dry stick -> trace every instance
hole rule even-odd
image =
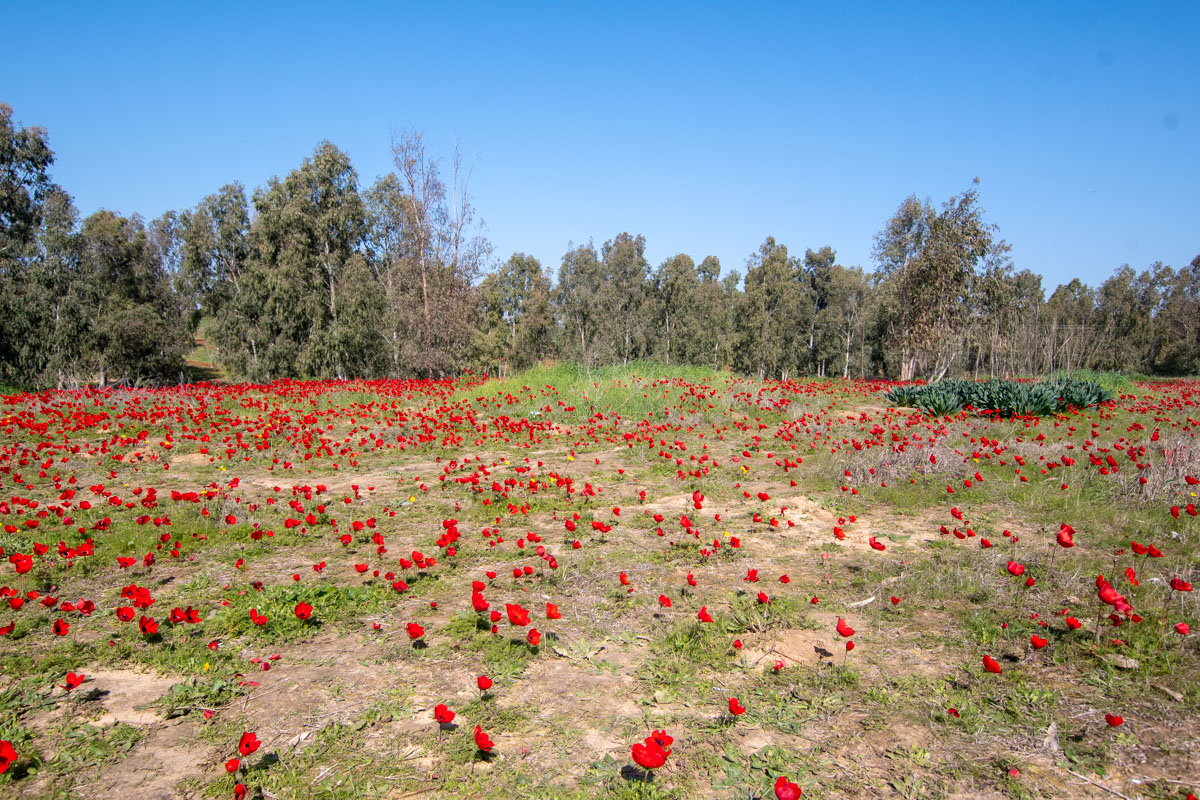
[[[331,766],[323,768],[316,778],[309,785],[314,785],[322,779],[322,778],[336,767],[336,761],[335,764]]]
[[[1124,800],[1132,800],[1128,796],[1095,781],[1083,775],[1068,769],[1066,771],[1072,775],[1085,781],[1085,782],[1123,799]]]
[[[1167,783],[1177,785],[1200,787],[1200,782],[1192,781],[1184,781],[1161,778],[1156,780]]]
[[[1023,618],[1023,607],[1028,590],[1028,586],[1024,588],[1026,589],[1021,593],[1018,605],[1016,617],[1016,623],[1019,624]],[[1017,590],[1021,592],[1021,584],[1019,581],[1017,585]]]
[[[243,704],[243,711],[245,711],[250,701],[281,690],[284,686],[280,686],[275,688],[267,690],[247,696]]]
[[[1056,555],[1058,549],[1057,542],[1053,542],[1049,545],[1051,549],[1051,558],[1047,570],[1045,580],[1049,587]]]

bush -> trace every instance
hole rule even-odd
[[[1071,408],[1083,408],[1100,405],[1113,399],[1115,393],[1096,381],[1067,377],[1057,377],[1034,383],[993,380],[979,382],[966,380],[946,379],[932,384],[896,386],[886,394],[887,401],[898,407],[914,407],[929,415],[942,416],[953,414],[964,408],[1002,417],[1025,416],[1044,416]]]

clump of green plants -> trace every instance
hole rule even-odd
[[[1024,383],[998,380],[978,381],[947,379],[928,384],[896,386],[886,394],[887,401],[899,407],[914,407],[929,415],[946,416],[967,409],[983,414],[1001,417],[1045,416],[1072,408],[1086,408],[1112,401],[1114,392],[1095,381],[1069,377],[1058,377],[1041,381]]]

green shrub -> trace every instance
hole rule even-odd
[[[1035,383],[1023,383],[997,380],[977,381],[946,379],[931,384],[895,386],[886,394],[887,401],[896,406],[917,408],[928,415],[943,416],[953,414],[964,408],[1002,417],[1023,416],[1046,416],[1072,407],[1083,408],[1100,405],[1113,399],[1114,392],[1097,381],[1068,377],[1056,377]]]

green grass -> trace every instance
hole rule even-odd
[[[571,363],[561,363],[533,368],[514,376],[459,390],[454,397],[460,400],[486,398],[492,403],[489,412],[517,418],[527,417],[532,421],[546,420],[558,422],[581,421],[599,413],[609,418],[615,414],[627,419],[663,418],[684,394],[687,400],[686,409],[706,415],[712,410],[714,417],[729,407],[727,397],[723,392],[712,398],[697,399],[678,386],[679,382],[711,384],[715,389],[736,378],[732,374],[690,365],[668,365],[659,362],[638,360],[625,365],[590,368]],[[709,401],[716,407],[711,410],[707,408]]]
[[[224,402],[222,431],[206,444],[219,460],[171,468],[72,457],[80,487],[157,485],[172,527],[141,526],[102,505],[73,515],[86,528],[111,512],[113,528],[96,537],[96,556],[6,579],[18,588],[97,602],[91,621],[72,617],[72,635],[59,640],[47,631],[55,615],[34,602],[12,615],[17,628],[0,642],[0,735],[14,742],[22,758],[0,781],[0,792],[70,797],[75,773],[137,768],[123,761],[145,729],[90,730],[100,699],[51,689],[68,670],[143,669],[170,677],[171,689],[152,706],[207,752],[224,754],[189,789],[228,798],[234,783],[219,767],[243,730],[278,731],[276,741],[249,760],[248,786],[279,796],[350,798],[429,791],[444,797],[618,798],[767,797],[778,774],[800,782],[807,797],[886,792],[913,798],[996,791],[1012,797],[1050,796],[1054,784],[1017,754],[1056,724],[1062,748],[1056,764],[1098,777],[1170,747],[1200,715],[1195,643],[1172,632],[1171,623],[1197,618],[1197,595],[1169,595],[1163,579],[1196,563],[1198,520],[1166,516],[1163,494],[1143,498],[1123,451],[1119,479],[1089,467],[1081,444],[1099,422],[1099,447],[1149,441],[1148,417],[1119,407],[1045,418],[1038,425],[967,418],[933,423],[871,410],[881,404],[840,384],[779,409],[757,404],[759,383],[709,371],[642,362],[601,371],[560,364],[457,391],[453,413],[557,422],[573,432],[472,442],[470,422],[449,423],[443,435],[467,438],[373,453],[356,446],[360,426],[383,431],[369,387],[277,402],[254,394]],[[224,456],[222,438],[267,413],[320,432],[334,453],[303,463],[301,443]],[[497,633],[469,609],[470,581],[497,570],[485,593],[494,609],[515,601],[529,608],[546,639],[534,650],[503,620]],[[837,656],[772,669],[732,648],[738,637],[756,652],[799,631]],[[1095,574],[1114,576],[1144,620],[1095,633]],[[150,586],[161,634],[148,638],[112,617],[120,585]],[[395,563],[412,548],[427,552],[448,517],[460,520],[459,554],[421,577]],[[307,534],[281,527],[293,486],[327,482],[335,489],[304,503],[331,505]],[[644,784],[628,745],[663,727],[678,738],[668,766]],[[550,470],[604,490],[587,502],[559,487],[492,494],[490,480],[547,478]],[[569,710],[536,705],[543,678],[561,667],[578,676],[580,690]],[[636,496],[642,489],[648,504],[682,504],[704,533],[683,537],[675,509],[665,516],[661,539]],[[167,488],[225,487],[237,475],[243,502],[217,496],[200,505],[164,500]],[[795,496],[804,512],[795,529],[770,529],[750,519]],[[367,532],[343,548],[337,534],[367,516],[376,516],[389,552],[378,553]],[[452,481],[476,468],[439,473],[468,454],[487,467],[480,494]],[[936,533],[954,505],[963,509],[978,537],[962,541]],[[476,723],[502,738],[501,756],[482,761],[470,735]],[[58,537],[20,528],[0,538],[7,554]],[[516,541],[535,529],[561,566],[555,571]],[[1160,562],[1119,554],[1133,538],[1157,543],[1168,555]],[[452,705],[460,728],[439,732],[427,723],[433,702]],[[852,654],[832,634],[832,619],[844,613],[859,631]],[[381,491],[344,507],[345,485],[363,474]],[[364,561],[409,583],[404,594],[352,567]],[[45,506],[58,491],[34,471],[41,458],[21,468]],[[171,627],[168,611],[191,604],[203,610],[203,623]],[[1011,454],[991,459],[971,455],[981,436],[997,439]],[[291,670],[328,670],[303,684],[292,709],[289,681]],[[1072,551],[1050,546],[1062,520],[1079,531]],[[154,551],[157,565],[118,570],[114,559]],[[1004,569],[1010,557],[1025,564],[1037,583],[1029,589]],[[925,440],[900,463],[892,431]],[[722,463],[705,478],[676,475],[695,468],[702,453]],[[427,647],[414,647],[403,631],[410,620],[427,626]],[[1156,410],[1166,440],[1187,410]],[[184,543],[179,559],[155,549],[163,531]],[[678,381],[708,382],[718,395],[697,400]],[[1040,472],[1070,444],[1079,464]],[[1140,394],[1133,376],[1087,376]],[[836,543],[828,515],[858,519]],[[496,680],[491,694],[479,699],[472,680],[483,672]],[[544,601],[559,603],[565,618],[548,624],[540,613]],[[248,659],[283,653],[266,677]],[[728,530],[744,543],[701,554]],[[1108,710],[1126,714],[1128,726],[1109,730],[1102,716]],[[1059,611],[1069,606],[1086,627],[1069,632]],[[980,670],[984,652],[1001,660],[1002,676]],[[143,424],[103,432],[131,443]],[[886,490],[867,469],[893,463]],[[692,513],[687,496],[695,488],[706,494],[705,509]],[[479,530],[499,526],[504,543],[491,547]],[[1016,450],[1027,458],[1024,484],[1012,472]],[[750,709],[735,720],[726,712],[729,695]],[[788,440],[778,424],[810,415]],[[593,698],[609,687],[627,712]],[[313,732],[299,749],[284,744],[298,729]],[[591,519],[619,522],[608,535],[592,531]],[[627,448],[622,433],[636,431],[654,436]],[[561,519],[578,511],[579,531],[567,535]],[[301,600],[315,607],[311,622],[294,617]],[[742,497],[758,487],[770,490],[770,504]],[[252,542],[252,520],[277,532]],[[528,563],[536,574],[514,581],[511,567]],[[1127,565],[1139,570],[1139,588],[1120,578]],[[703,603],[717,620],[703,625],[694,616]],[[353,405],[354,424],[327,412]],[[296,468],[266,473],[276,455]],[[546,467],[517,474],[527,455]],[[250,607],[271,618],[265,627],[250,622]],[[787,473],[775,461],[785,457],[805,462]],[[1165,456],[1148,447],[1152,476]],[[62,759],[48,736],[70,740]],[[1044,651],[1029,645],[1034,632],[1050,640]],[[939,465],[929,464],[926,442],[938,447]],[[865,550],[871,533],[888,551]],[[178,439],[177,455],[201,446]],[[279,505],[247,510],[268,496]],[[634,593],[616,582],[627,571]],[[412,486],[418,471],[430,492]],[[1018,530],[1018,545],[999,531]]]

